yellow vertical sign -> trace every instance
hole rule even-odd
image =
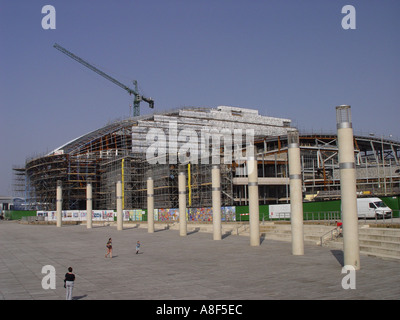
[[[190,208],[191,205],[191,176],[190,167],[190,163],[188,163],[188,204]]]
[[[122,160],[121,169],[122,173],[121,171],[122,178],[121,180],[122,186],[122,209],[124,209],[124,203],[125,205],[124,196],[124,157]]]

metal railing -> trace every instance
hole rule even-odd
[[[368,217],[365,215],[361,216],[360,214],[359,216],[359,220],[364,221],[364,223],[375,221],[376,224],[386,224],[384,223],[392,224],[396,222],[400,223],[399,217],[400,219],[400,214],[399,210],[392,210],[392,213],[390,217],[386,217],[385,219],[385,216],[380,217],[378,216],[372,217]]]
[[[248,230],[249,228],[249,224],[245,224],[238,226],[236,229],[236,235],[238,235],[241,233],[239,232],[244,232]],[[240,230],[241,229],[243,230]]]
[[[303,215],[303,220],[306,221],[313,220],[313,221],[317,220],[318,221],[322,220],[329,223],[339,220],[341,220],[341,212],[339,211],[322,211],[320,212],[304,212]]]
[[[342,231],[340,227],[336,227],[321,236],[320,239],[320,244],[322,247],[325,241],[329,240],[331,241],[336,239],[342,235]]]

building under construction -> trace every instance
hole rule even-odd
[[[212,205],[211,178],[211,166],[219,162],[221,170],[221,206],[248,205],[246,157],[247,144],[254,142],[257,151],[259,186],[259,204],[289,203],[289,194],[287,134],[291,129],[291,120],[260,115],[257,110],[222,106],[215,108],[203,108],[187,107],[163,113],[134,117],[112,123],[68,142],[46,155],[27,160],[24,168],[14,168],[15,191],[25,199],[28,209],[55,210],[57,181],[61,180],[63,187],[63,210],[86,209],[86,185],[90,181],[93,187],[93,209],[116,209],[116,182],[121,180],[123,187],[123,209],[147,208],[146,180],[149,175],[154,179],[155,208],[178,208],[178,172],[184,170],[187,176],[187,203],[189,207],[206,207]],[[392,195],[400,193],[400,143],[382,138],[355,136],[354,141],[357,178],[357,189],[359,193],[379,195]],[[300,134],[304,200],[333,199],[340,197],[340,184],[337,141],[336,135],[322,134]]]

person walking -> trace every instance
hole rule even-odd
[[[65,275],[64,284],[64,288],[66,288],[66,300],[72,300],[72,291],[74,286],[75,276],[72,272],[73,270],[71,266],[70,268],[69,266],[68,271]]]
[[[139,252],[140,246],[140,241],[137,241],[136,248],[136,254],[140,253]]]
[[[110,237],[106,245],[107,251],[106,255],[105,256],[106,258],[109,254],[111,259],[112,257],[112,240]]]

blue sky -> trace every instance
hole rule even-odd
[[[38,0],[20,1],[0,0],[0,161],[0,195],[10,195],[12,191],[12,165],[24,165],[27,158],[46,153],[72,139],[102,126],[108,122],[129,115],[132,98],[125,91],[54,49],[53,44],[58,43],[128,86],[136,79],[143,94],[154,98],[156,111],[160,111],[185,106],[215,107],[221,104],[259,109],[261,114],[292,119],[294,125],[302,131],[336,132],[335,106],[345,104],[352,105],[353,126],[356,132],[400,139],[399,111],[400,85],[400,1],[396,0],[201,0],[122,0],[70,1]],[[342,7],[349,4],[356,8],[356,30],[344,30],[341,25]],[[44,30],[41,25],[43,5],[52,4],[56,10],[56,30]],[[151,113],[145,102],[141,104],[141,114]]]

